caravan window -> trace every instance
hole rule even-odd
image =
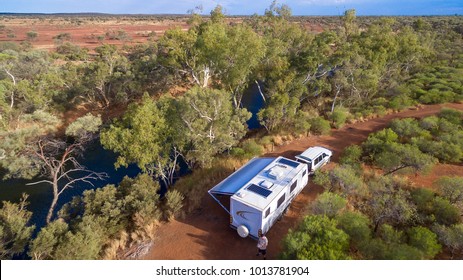
[[[290,189],[290,193],[292,193],[296,187],[297,185],[297,180],[291,185]]]
[[[277,208],[278,208],[282,205],[285,200],[285,194],[283,194],[279,199],[277,204]]]
[[[304,169],[302,176],[303,177],[306,175],[307,171],[305,170]]]
[[[269,215],[270,213],[270,208],[268,208],[265,213],[264,219],[265,217],[266,219]]]

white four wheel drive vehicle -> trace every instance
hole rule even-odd
[[[299,155],[295,157],[298,162],[305,163],[308,165],[308,171],[310,175],[314,174],[315,171],[329,162],[332,156],[332,151],[329,150],[323,147],[318,146],[314,146],[309,148]]]

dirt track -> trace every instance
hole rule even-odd
[[[242,239],[228,225],[229,218],[227,214],[213,199],[206,195],[203,200],[202,208],[182,219],[173,221],[160,227],[157,233],[157,237],[153,246],[145,259],[184,260],[219,260],[236,259],[241,260],[256,259],[256,242],[250,238]],[[369,133],[385,128],[393,118],[424,117],[438,113],[442,107],[448,107],[463,110],[463,104],[447,104],[443,105],[431,105],[418,109],[412,109],[359,123],[348,125],[339,130],[333,130],[330,136],[311,136],[296,140],[286,145],[277,147],[274,152],[265,156],[273,156],[282,155],[290,158],[309,147],[315,145],[326,146],[334,151],[333,162],[337,162],[339,156],[344,148],[352,144],[358,144],[364,141]],[[285,217],[279,222],[274,225],[267,235],[269,240],[268,259],[276,259],[281,249],[280,241],[287,233],[289,228],[295,227],[311,202],[323,190],[309,182],[300,195],[295,199]],[[463,176],[463,165],[439,165],[429,175],[412,178],[418,183],[430,184],[434,178],[444,175],[458,175]]]

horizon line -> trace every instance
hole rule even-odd
[[[49,16],[58,15],[96,15],[119,16],[189,16],[193,14],[185,13],[152,13],[148,14],[140,13],[115,13],[93,12],[55,12],[51,13],[43,12],[0,12],[0,16],[9,15],[51,15]],[[458,16],[463,16],[456,13],[454,14],[421,14],[423,15],[404,14],[356,14],[357,17],[366,17],[370,16],[375,17],[423,17]],[[309,15],[299,15],[295,14],[290,17],[338,17],[343,16],[343,14],[339,15],[331,14]],[[225,17],[248,17],[256,15],[260,16],[264,16],[256,13],[255,13],[253,14],[225,14]],[[204,14],[198,14],[202,16],[210,17],[209,13]]]

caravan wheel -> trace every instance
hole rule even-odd
[[[277,220],[280,221],[281,221],[286,214],[290,206],[289,204],[283,211],[280,216],[279,216]]]
[[[247,227],[244,225],[239,225],[241,226],[237,227],[237,231],[240,237],[245,238],[249,235],[249,231]]]

